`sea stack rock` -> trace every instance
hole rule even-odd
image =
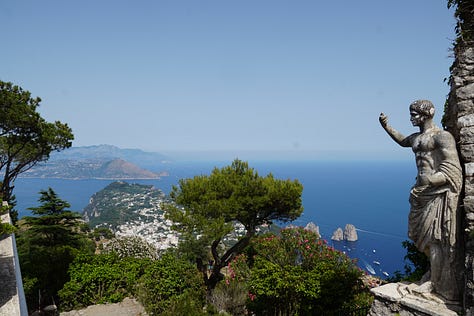
[[[313,222],[309,222],[305,227],[305,229],[314,233],[316,233],[320,238],[321,236],[319,231],[319,227],[315,224]]]
[[[338,241],[342,241],[344,238],[344,234],[342,228],[338,227],[334,232],[331,238],[333,240]]]
[[[343,235],[344,240],[351,241],[357,241],[358,239],[358,237],[356,229],[354,225],[350,224],[346,224]]]

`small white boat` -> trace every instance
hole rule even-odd
[[[373,261],[374,264],[379,265],[380,265],[380,262],[378,261]]]
[[[376,272],[374,269],[370,264],[366,264],[365,266],[368,272],[370,272],[373,276],[374,274],[375,276]]]

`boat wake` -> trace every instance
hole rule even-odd
[[[358,228],[356,228],[356,231],[364,233],[372,234],[377,235],[394,238],[404,240],[408,238],[397,235],[384,233],[373,231],[366,230]]]

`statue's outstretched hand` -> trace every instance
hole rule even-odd
[[[383,127],[385,128],[388,124],[388,117],[383,113],[381,113],[379,117],[379,121],[382,126]]]

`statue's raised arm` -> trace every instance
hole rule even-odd
[[[406,137],[401,133],[388,124],[388,117],[383,113],[381,113],[379,117],[379,121],[381,125],[391,138],[402,147],[410,147],[411,145],[410,141],[410,137]]]

